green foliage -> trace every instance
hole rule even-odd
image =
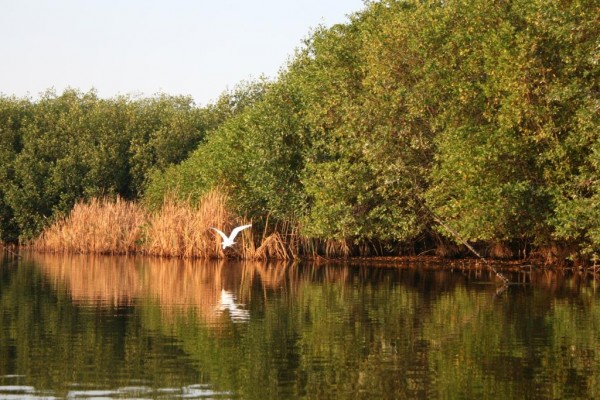
[[[448,221],[463,237],[472,240],[502,241],[522,238],[535,233],[536,223],[544,223],[543,194],[541,172],[534,163],[540,149],[531,138],[535,123],[534,106],[529,102],[535,83],[528,78],[537,66],[530,54],[533,43],[528,38],[527,25],[522,24],[523,14],[503,4],[482,8],[483,2],[474,2],[471,7],[459,7],[460,1],[453,6],[439,11],[444,22],[440,29],[439,55],[432,54],[432,63],[439,85],[444,88],[433,98],[443,109],[436,118],[441,129],[435,139],[437,149],[427,198],[437,214]]]
[[[363,13],[355,16],[350,26],[337,26],[327,31],[317,32],[310,42],[305,55],[292,68],[302,82],[307,105],[305,114],[311,134],[307,165],[303,180],[312,205],[306,224],[306,231],[320,237],[332,237],[357,241],[405,241],[414,239],[422,232],[428,220],[420,209],[418,198],[424,187],[431,158],[431,129],[423,119],[427,107],[418,103],[419,89],[415,89],[416,76],[421,72],[411,67],[420,62],[419,50],[409,46],[407,40],[413,29],[403,10],[406,4],[374,4]]]
[[[437,10],[443,23],[439,27],[439,52],[430,54],[437,84],[444,89],[434,100],[443,110],[435,120],[440,129],[435,139],[437,149],[427,199],[434,210],[468,240],[505,241],[527,238],[538,243],[548,243],[554,230],[557,237],[567,238],[572,235],[582,235],[592,240],[596,223],[579,223],[575,233],[566,222],[577,214],[577,204],[564,205],[574,178],[582,174],[578,181],[593,182],[598,176],[589,163],[591,144],[598,140],[598,120],[591,100],[597,92],[597,17],[590,11],[595,5],[585,1],[566,3],[539,1],[488,4],[484,1],[464,3],[456,0]],[[580,217],[590,222],[597,213],[598,203],[587,198],[588,208]]]
[[[17,240],[18,236],[18,228],[14,219],[14,213],[7,200],[8,183],[12,181],[15,173],[14,164],[16,158],[22,147],[22,140],[20,131],[23,120],[27,118],[30,112],[30,104],[25,100],[20,100],[12,98],[6,98],[0,97],[0,242],[13,242]]]
[[[155,174],[150,181],[145,194],[146,201],[153,206],[160,205],[166,193],[175,192],[180,196],[197,200],[201,194],[218,185],[226,189],[233,199],[233,204],[238,211],[250,217],[260,217],[270,214],[277,218],[292,217],[303,207],[298,177],[302,162],[298,120],[292,110],[295,106],[294,94],[282,85],[264,84],[265,91],[260,100],[226,121],[185,161],[166,170],[164,174]]]
[[[68,91],[58,98],[51,92],[46,93],[36,106],[30,119],[24,121],[21,131],[23,147],[14,161],[14,180],[9,183],[7,199],[14,212],[16,221],[22,234],[32,235],[43,227],[45,218],[51,216],[54,206],[59,210],[64,210],[83,192],[84,182],[82,178],[86,175],[88,168],[84,161],[92,131],[84,126],[83,114],[96,100],[94,93],[80,98],[78,92]]]
[[[554,238],[572,243],[580,244],[587,254],[595,253],[596,259],[600,254],[600,132],[599,98],[600,56],[597,39],[600,35],[600,27],[598,15],[588,11],[598,7],[595,1],[576,1],[564,4],[554,4],[538,12],[543,16],[533,23],[537,34],[544,39],[539,48],[539,58],[545,67],[546,89],[540,99],[545,112],[544,137],[540,138],[547,144],[542,157],[547,184],[552,190],[555,215],[549,221],[554,229]]]
[[[190,97],[174,97],[163,95],[155,98],[138,100],[132,104],[132,116],[126,128],[130,131],[131,139],[128,156],[131,168],[131,189],[137,194],[141,194],[146,182],[148,171],[154,168],[164,170],[167,166],[183,161],[194,150],[205,135],[205,133],[215,125],[211,118],[207,118],[207,110],[197,108]]]

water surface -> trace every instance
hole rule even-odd
[[[490,398],[600,398],[600,299],[593,282],[560,273],[534,270],[510,276],[515,284],[499,295],[486,271],[449,270],[414,264],[400,268],[363,265],[291,265],[160,260],[143,258],[28,255],[21,260],[3,259],[0,265],[0,399],[27,398],[234,398],[249,399],[288,398],[425,398],[429,399]]]

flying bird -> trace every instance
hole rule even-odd
[[[218,233],[222,238],[223,239],[222,244],[222,248],[224,249],[231,246],[235,244],[234,240],[238,233],[243,230],[252,226],[251,224],[247,224],[249,225],[245,225],[239,226],[233,229],[229,237],[219,229],[212,227],[210,228],[212,229]]]

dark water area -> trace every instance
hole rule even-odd
[[[417,264],[402,267],[205,262],[140,258],[30,255],[20,260],[5,258],[0,261],[0,399],[107,398],[189,398],[282,399],[305,398],[336,399],[393,399],[412,398],[435,399],[521,399],[600,398],[600,298],[594,282],[567,273],[535,270],[508,275],[514,283],[498,295],[498,284],[483,270],[438,269]]]

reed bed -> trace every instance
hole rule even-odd
[[[149,216],[146,228],[146,240],[144,244],[143,252],[151,255],[173,257],[196,258],[225,258],[220,246],[220,238],[209,228],[216,227],[226,230],[232,228],[231,217],[226,208],[227,196],[218,190],[207,193],[195,208],[188,203],[177,199],[172,195],[165,198],[163,205],[159,211]]]
[[[146,219],[146,213],[138,204],[117,197],[115,201],[105,198],[76,203],[69,215],[59,219],[42,233],[40,237],[34,241],[33,247],[41,251],[93,254],[129,254],[137,251],[142,232],[142,227]]]
[[[192,258],[234,258],[259,260],[274,259],[289,259],[297,256],[298,250],[296,230],[289,224],[274,225],[270,227],[267,218],[262,235],[258,238],[255,234],[256,229],[248,229],[241,232],[234,247],[223,250],[221,246],[221,237],[209,228],[216,227],[228,233],[233,227],[247,222],[234,217],[227,209],[228,196],[221,190],[217,189],[205,194],[195,206],[172,195],[165,197],[162,207],[154,212],[148,212],[138,204],[118,198],[111,200],[106,198],[77,203],[68,215],[57,220],[34,241],[32,246],[39,251],[58,253],[102,254],[145,254],[163,257]]]
[[[283,223],[272,226],[269,225],[269,218],[267,215],[261,239],[255,239],[252,231],[244,231],[242,251],[244,259],[263,260],[273,259],[286,260],[298,257],[298,248],[296,230],[295,226],[290,223]],[[253,243],[261,243],[257,247]]]

